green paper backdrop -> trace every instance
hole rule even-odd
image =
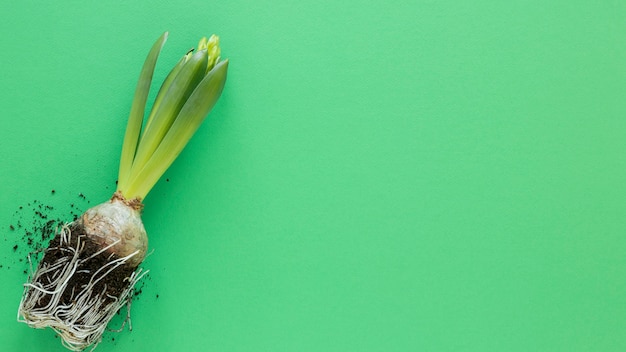
[[[9,226],[32,221],[35,204],[50,205],[55,215],[71,221],[71,212],[107,200],[114,190],[122,138],[138,73],[150,46],[163,31],[171,31],[155,73],[158,80],[202,35],[220,34],[223,56],[230,59],[229,78],[222,98],[190,144],[146,199],[144,217],[152,252],[143,265],[151,272],[132,307],[133,332],[106,333],[99,351],[626,351],[626,1],[445,1],[170,1],[107,1],[3,2],[0,6],[0,148],[3,157],[0,172],[0,350],[5,351],[64,351],[53,332],[31,329],[15,320],[27,268],[22,229]]]

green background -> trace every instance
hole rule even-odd
[[[52,332],[31,329],[14,321],[25,275],[11,247],[21,234],[9,230],[19,206],[38,199],[64,214],[83,192],[92,205],[106,200],[114,190],[122,138],[138,72],[153,41],[166,29],[171,33],[156,70],[158,79],[203,35],[220,34],[223,56],[231,59],[228,80],[221,100],[180,157],[146,199],[144,219],[153,252],[144,263],[151,274],[133,308],[133,332],[108,333],[97,351],[626,351],[626,1],[450,1],[169,1],[107,1],[3,2],[0,6],[0,151],[0,215],[1,241],[0,339],[2,351],[64,351]]]

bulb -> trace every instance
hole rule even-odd
[[[127,201],[120,195],[116,193],[111,200],[91,208],[86,211],[78,220],[77,225],[83,227],[85,235],[102,248],[108,248],[107,251],[119,257],[129,257],[126,263],[130,266],[137,267],[143,260],[147,252],[148,238],[142,222],[140,214],[141,210],[140,206],[132,202]]]

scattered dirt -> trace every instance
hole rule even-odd
[[[14,212],[12,220],[8,225],[8,231],[4,230],[4,242],[12,241],[7,247],[11,248],[12,256],[5,255],[0,261],[0,269],[8,269],[13,268],[28,274],[28,260],[29,254],[34,265],[41,257],[43,249],[47,247],[49,241],[55,236],[57,229],[67,221],[75,219],[82,213],[82,209],[73,208],[68,217],[67,211],[60,210],[67,207],[57,207],[47,204],[39,200],[34,200],[24,205],[20,205],[18,209]]]

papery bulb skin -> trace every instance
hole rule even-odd
[[[141,207],[139,202],[128,202],[117,193],[111,200],[88,209],[77,221],[77,225],[82,226],[86,235],[93,241],[98,244],[103,248],[111,246],[108,251],[119,257],[125,257],[132,255],[127,261],[128,265],[136,267],[143,261],[147,252],[148,242],[148,238],[141,219]]]

